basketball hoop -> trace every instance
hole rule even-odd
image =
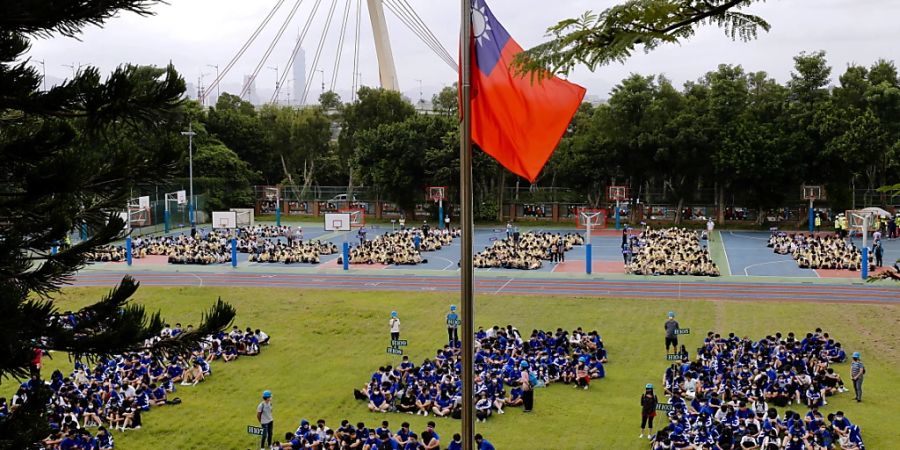
[[[435,187],[428,187],[428,199],[433,202],[438,203],[442,202],[445,198],[447,187],[445,186],[437,186]]]
[[[804,185],[802,188],[803,199],[812,202],[818,200],[822,200],[826,199],[824,190],[822,185]]]
[[[607,197],[610,202],[623,202],[628,200],[628,189],[626,186],[618,185],[608,186]]]
[[[360,208],[349,208],[347,209],[340,209],[338,213],[348,214],[350,221],[350,226],[353,228],[360,228],[365,226],[365,210]]]

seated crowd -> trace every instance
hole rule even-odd
[[[503,414],[505,407],[523,406],[523,391],[521,385],[521,368],[525,367],[534,378],[535,388],[555,383],[569,384],[588,390],[591,380],[605,377],[604,365],[607,361],[607,354],[602,340],[596,331],[586,332],[579,328],[570,334],[563,330],[549,331],[534,330],[528,338],[523,338],[517,329],[509,325],[505,329],[496,326],[486,331],[480,328],[475,337],[475,375],[476,415],[481,422],[496,414]],[[387,366],[379,368],[361,390],[354,390],[354,397],[365,401],[372,412],[400,412],[428,416],[461,418],[461,362],[459,358],[459,341],[453,345],[447,345],[437,351],[434,358],[425,359],[418,367],[405,355],[398,367]]]
[[[174,396],[178,385],[197,385],[213,373],[209,362],[219,359],[226,363],[242,356],[258,355],[261,346],[268,344],[269,338],[263,331],[249,328],[243,331],[235,327],[230,333],[222,332],[209,336],[189,357],[154,354],[148,350],[100,359],[92,366],[76,360],[73,372],[66,377],[57,369],[43,384],[52,391],[48,406],[48,418],[52,434],[42,441],[40,448],[48,450],[88,449],[112,449],[114,445],[112,430],[141,429],[142,414],[156,407],[180,404],[181,400]],[[36,377],[20,385],[8,406],[5,399],[0,398],[0,407],[12,412],[23,404],[41,381]],[[175,338],[182,334],[193,331],[190,324],[185,330],[177,323],[173,329],[166,325],[159,336],[144,343],[148,346],[163,338]],[[72,326],[76,321],[89,319],[72,313],[54,317],[54,321],[64,326]],[[97,432],[94,436],[87,429],[97,426]]]
[[[337,246],[330,242],[311,241],[303,242],[295,240],[292,244],[287,244],[263,239],[259,242],[241,248],[239,243],[238,251],[250,253],[249,262],[281,263],[285,264],[302,263],[319,264],[321,255],[330,255],[338,252]]]
[[[802,233],[792,234],[781,232],[774,232],[768,241],[767,246],[773,249],[775,253],[784,255],[789,254],[796,260],[800,268],[819,269],[839,269],[855,271],[861,270],[862,258],[860,249],[854,244],[836,235],[820,236],[810,236]],[[869,270],[875,271],[875,257],[869,257]]]
[[[421,251],[439,251],[443,246],[451,244],[454,238],[459,236],[459,230],[441,229],[433,229],[421,230],[413,228],[384,233],[371,240],[364,240],[358,245],[352,247],[349,252],[349,264],[372,264],[415,265],[421,263],[427,263],[427,259],[421,257]],[[419,248],[414,247],[417,235],[419,239]],[[343,264],[343,256],[339,256],[337,264]]]
[[[295,432],[285,432],[282,441],[275,441],[272,446],[272,450],[297,450],[302,449],[337,450],[428,450],[445,448],[449,450],[461,450],[462,442],[461,435],[457,433],[450,439],[446,438],[442,440],[434,421],[429,421],[425,429],[420,434],[412,431],[409,422],[403,422],[399,428],[392,432],[389,421],[383,420],[379,427],[367,427],[364,422],[359,422],[355,425],[345,418],[337,429],[328,428],[324,419],[320,419],[314,424],[303,418]],[[476,442],[483,447],[484,438],[480,434],[476,436]]]
[[[475,255],[473,260],[475,268],[502,268],[532,270],[542,268],[543,261],[558,262],[565,261],[565,252],[570,251],[575,245],[583,245],[584,241],[582,235],[575,233],[564,234],[543,232],[537,233],[528,232],[521,235],[515,233],[504,239],[495,241],[491,245]]]
[[[626,256],[631,255],[625,266],[626,273],[641,275],[673,275],[716,276],[720,275],[719,269],[712,260],[707,247],[701,244],[701,232],[679,228],[669,228],[652,230],[648,227],[628,243]]]
[[[126,249],[122,246],[105,245],[98,247],[93,251],[87,253],[87,261],[92,262],[118,262],[123,261],[126,257]]]
[[[808,450],[831,449],[856,450],[863,448],[860,432],[839,412],[825,416],[818,409],[827,404],[827,397],[846,391],[842,379],[830,365],[846,360],[846,356],[839,344],[819,329],[800,338],[791,333],[786,336],[777,333],[756,341],[730,333],[727,337],[709,332],[693,361],[684,356],[680,364],[670,365],[663,378],[665,391],[673,408],[668,414],[666,426],[652,436],[651,449],[711,449]],[[787,408],[780,418],[776,407]]]

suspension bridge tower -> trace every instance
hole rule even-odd
[[[396,72],[396,68],[390,43],[389,35],[383,5],[383,0],[367,0],[370,19],[373,31],[377,57],[379,68],[379,74],[380,84],[383,89],[396,91],[400,90]]]

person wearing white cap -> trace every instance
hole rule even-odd
[[[458,335],[458,331],[459,317],[456,311],[456,306],[451,304],[450,311],[446,317],[447,322],[448,340],[452,348],[456,348],[456,344],[459,340]]]
[[[861,402],[862,398],[863,389],[862,387],[864,378],[866,371],[864,364],[860,360],[861,356],[859,351],[852,354],[851,373],[851,380],[852,378],[855,394],[855,398],[857,402]]]

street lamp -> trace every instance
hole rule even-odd
[[[220,66],[216,65],[207,64],[207,67],[214,68],[216,71],[216,81],[215,79],[216,85],[216,92],[217,100],[220,95],[219,82],[219,67]]]
[[[325,87],[324,74],[325,76],[324,70],[320,68],[315,71],[318,72],[322,75],[322,84],[321,82],[322,89],[322,93],[323,95],[325,91]]]
[[[275,105],[279,104],[280,96],[280,92],[279,85],[280,83],[279,70],[277,66],[269,66],[268,69],[275,71],[275,92],[273,96],[273,101]]]
[[[195,211],[193,187],[192,151],[192,139],[197,133],[192,131],[192,123],[189,123],[189,131],[181,131],[181,135],[188,136],[189,138],[189,213],[189,217],[192,229],[193,230],[195,223]]]

